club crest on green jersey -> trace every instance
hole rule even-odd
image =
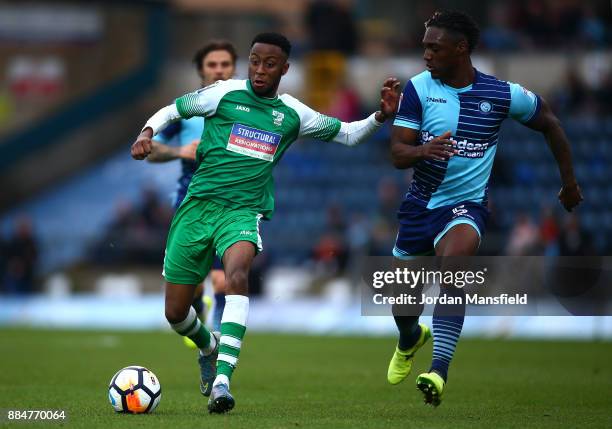
[[[272,115],[274,118],[274,122],[273,120],[274,125],[279,126],[281,126],[284,119],[285,114],[276,110],[274,110],[272,111]]]

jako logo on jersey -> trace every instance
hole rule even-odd
[[[489,101],[483,100],[484,101],[480,101],[478,105],[479,109],[482,113],[486,114],[490,113],[493,109],[493,107],[491,103]]]
[[[489,144],[488,142],[484,143],[472,143],[467,141],[467,139],[459,140],[451,136],[450,139],[453,143],[453,147],[458,151],[454,156],[464,157],[469,158],[480,158],[484,157],[484,156]],[[434,139],[436,137],[427,131],[421,131],[421,139],[422,145]]]
[[[284,114],[284,113],[274,110],[272,111],[272,115],[274,118],[274,122],[273,120],[274,125],[279,126],[281,126],[285,115]]]
[[[236,105],[236,110],[238,110],[246,112],[250,112],[250,108],[245,106],[240,105]]]
[[[447,103],[447,100],[442,98],[438,98],[432,97],[427,96],[426,99],[427,102],[436,103],[440,103],[444,104]]]
[[[272,161],[282,138],[281,134],[274,133],[238,124],[234,124],[231,131],[226,149],[233,152],[260,159],[267,161]]]

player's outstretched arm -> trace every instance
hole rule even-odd
[[[380,110],[374,113],[367,118],[363,120],[347,123],[341,121],[339,133],[331,140],[346,145],[353,146],[363,142],[373,134],[385,121],[394,116],[398,108],[400,93],[400,83],[398,79],[394,78],[387,78],[383,84],[381,89]]]
[[[526,125],[530,128],[541,132],[544,136],[557,162],[562,182],[562,187],[559,193],[559,199],[561,203],[567,211],[571,211],[575,207],[584,199],[574,173],[570,145],[560,121],[552,111],[545,100],[541,97],[540,101],[541,105],[538,115]]]
[[[228,80],[226,81],[220,81],[201,89],[178,98],[174,104],[165,107],[160,110],[148,120],[137,140],[132,146],[132,158],[140,160],[147,158],[155,149],[154,145],[151,138],[170,124],[182,118],[187,119],[195,116],[208,117],[214,115],[217,107],[220,101],[226,93],[235,90],[246,89],[246,81],[242,80]],[[178,157],[188,159],[195,159],[195,146],[185,147]]]
[[[155,140],[152,141],[152,149],[150,153],[146,158],[148,162],[160,163],[172,161],[178,159],[195,161],[196,151],[200,141],[196,140],[187,145],[181,146],[171,146]]]
[[[449,131],[433,139],[428,143],[420,145],[418,141],[420,131],[415,129],[396,125],[397,126],[393,126],[391,137],[391,154],[393,165],[399,169],[405,169],[413,167],[416,163],[422,160],[431,160],[444,161],[450,159],[455,152],[451,138],[451,132]]]

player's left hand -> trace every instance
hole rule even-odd
[[[559,200],[564,207],[568,212],[571,212],[573,208],[577,206],[582,200],[583,202],[583,197],[579,185],[575,182],[569,185],[563,185],[558,195]]]
[[[387,78],[383,84],[381,91],[380,110],[378,113],[376,118],[379,122],[383,122],[394,115],[397,112],[400,98],[400,83],[398,79],[394,78]]]

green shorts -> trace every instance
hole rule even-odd
[[[221,205],[210,200],[197,199],[188,196],[177,210],[172,221],[167,241],[164,265],[163,275],[168,282],[177,284],[196,285],[202,282],[208,274],[212,264],[215,250],[221,259],[229,247],[239,241],[247,241],[253,243],[258,253],[262,250],[262,244],[259,232],[259,224],[262,216],[253,210],[245,209],[235,209]]]

